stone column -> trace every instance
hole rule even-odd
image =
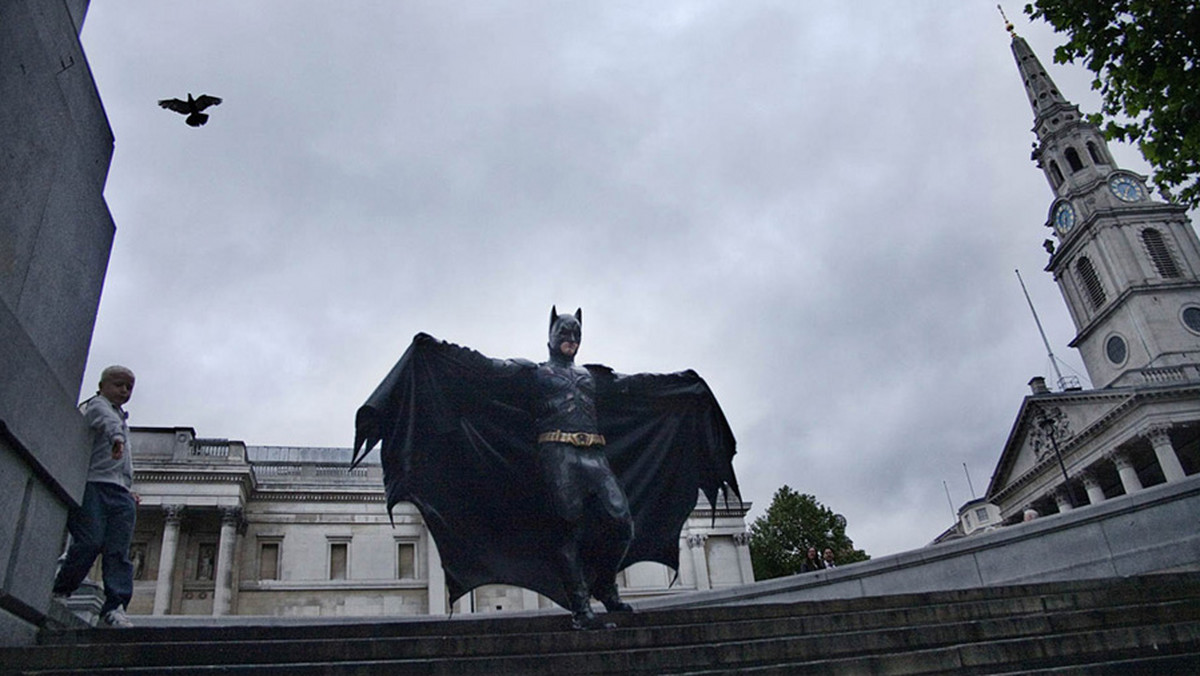
[[[213,616],[220,616],[229,614],[231,609],[234,552],[236,543],[237,530],[241,517],[241,507],[223,507],[216,568],[214,584],[213,607]]]
[[[750,533],[744,531],[733,535],[733,540],[737,549],[742,584],[748,584],[754,582],[754,576],[752,563],[752,559],[750,553]]]
[[[1174,482],[1182,479],[1186,476],[1168,434],[1171,426],[1163,425],[1150,428],[1144,436],[1150,441],[1167,482]]]
[[[705,544],[707,539],[707,535],[701,534],[690,534],[687,538],[688,547],[691,551],[692,559],[695,568],[696,584],[697,591],[711,589],[711,584],[706,557]]]
[[[1109,456],[1117,468],[1121,482],[1126,494],[1130,494],[1142,490],[1143,486],[1140,480],[1129,456],[1128,452],[1120,450],[1111,452]]]
[[[1089,470],[1084,472],[1081,477],[1087,493],[1090,504],[1095,505],[1105,501],[1105,496],[1103,490],[1094,472]]]
[[[447,603],[445,575],[437,546],[431,534],[426,529],[425,538],[427,555],[428,605],[428,615],[445,615],[447,611]]]
[[[1071,503],[1069,487],[1066,485],[1062,485],[1054,490],[1054,498],[1060,512],[1061,514],[1072,510],[1073,506]]]
[[[183,509],[183,505],[164,505],[165,521],[160,553],[152,615],[165,615],[169,609],[173,588],[174,567],[177,551],[178,540]]]

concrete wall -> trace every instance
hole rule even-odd
[[[87,6],[86,0],[6,0],[0,3],[0,375],[0,515],[0,617],[0,644],[28,643],[46,620],[55,561],[62,545],[67,506],[81,497],[87,472],[88,433],[76,408],[114,230],[102,193],[113,148],[113,138],[78,38]]]
[[[1200,570],[1200,474],[1086,507],[966,538],[834,569],[769,580],[729,589],[641,601],[638,608],[654,608],[806,601],[1070,580],[1128,576],[1175,570]]]

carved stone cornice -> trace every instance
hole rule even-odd
[[[239,483],[248,488],[252,487],[252,477],[248,471],[235,472],[221,471],[179,470],[135,468],[135,482],[186,483]]]

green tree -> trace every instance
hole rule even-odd
[[[1091,86],[1102,93],[1102,114],[1089,115],[1091,123],[1102,125],[1107,138],[1137,143],[1143,156],[1155,169],[1154,181],[1165,195],[1194,207],[1200,206],[1200,21],[1200,4],[1193,0],[1037,0],[1023,9],[1033,19],[1043,19],[1070,39],[1055,50],[1054,61],[1065,64],[1079,58],[1096,75]]]
[[[764,515],[757,518],[752,525],[750,544],[752,563],[756,581],[800,573],[808,547],[816,547],[819,552],[831,547],[838,565],[870,559],[864,551],[854,549],[852,540],[845,533],[846,524],[845,519],[820,503],[813,495],[798,493],[785,484],[778,489]]]

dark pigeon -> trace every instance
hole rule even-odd
[[[185,121],[189,126],[196,127],[204,125],[210,116],[201,112],[207,108],[222,103],[222,98],[206,95],[195,98],[189,93],[186,102],[179,99],[165,99],[158,102],[161,107],[182,114],[188,115]]]

